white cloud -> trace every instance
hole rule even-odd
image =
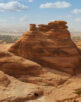
[[[0,3],[0,10],[1,12],[6,11],[19,11],[28,9],[28,6],[26,6],[17,1],[10,1],[12,2],[4,3]]]
[[[64,1],[59,1],[58,2],[50,3],[42,4],[41,3],[40,8],[68,8],[72,5],[68,2]]]
[[[23,1],[32,3],[34,0],[20,0],[18,1]]]
[[[28,2],[33,2],[33,0],[28,0]]]
[[[81,18],[76,18],[75,21],[77,22],[81,22]]]
[[[76,14],[81,13],[81,9],[74,9],[73,12],[74,13]]]

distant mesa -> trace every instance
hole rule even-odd
[[[81,67],[80,51],[79,50],[76,46],[71,39],[70,32],[68,31],[67,22],[63,21],[54,21],[52,22],[51,22],[46,25],[42,24],[38,25],[38,27],[37,28],[35,24],[30,24],[30,30],[24,33],[9,49],[9,51],[13,53],[18,56],[24,57],[25,58],[36,62],[43,66],[53,68],[51,69],[56,69],[70,74],[72,75],[76,74],[76,73],[81,71],[80,67]]]

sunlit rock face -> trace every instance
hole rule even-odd
[[[36,99],[38,97],[39,97],[43,96],[43,92],[42,88],[39,87],[39,86],[29,83],[25,83],[21,81],[20,81],[17,79],[6,74],[1,71],[0,72],[0,102],[27,102],[25,101],[29,102],[28,101]],[[37,95],[39,96],[36,96]]]
[[[48,25],[44,25],[40,24],[38,27],[38,30],[43,32],[47,34],[48,37],[52,39],[54,38],[57,39],[55,38],[60,38],[64,39],[67,38],[65,39],[70,38],[70,32],[66,29],[68,28],[66,24],[68,23],[64,21],[55,21],[53,22],[48,23]]]
[[[24,57],[24,58],[32,60],[36,62],[37,62],[43,66],[48,67],[59,70],[66,72],[73,75],[74,74],[76,74],[79,69],[80,71],[80,53],[78,49],[71,39],[70,34],[69,30],[68,32],[67,22],[63,21],[55,21],[48,23],[48,25],[39,25],[37,28],[35,24],[31,24],[30,26],[30,30],[26,32],[21,36],[19,40],[14,43],[9,49],[9,51],[13,53],[18,56]]]

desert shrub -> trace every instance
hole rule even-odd
[[[75,95],[76,93],[79,97],[81,94],[81,89],[77,89],[79,90],[75,90]]]

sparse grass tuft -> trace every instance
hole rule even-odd
[[[77,89],[79,90],[75,90],[75,94],[78,94],[76,95],[81,96],[81,89]]]

